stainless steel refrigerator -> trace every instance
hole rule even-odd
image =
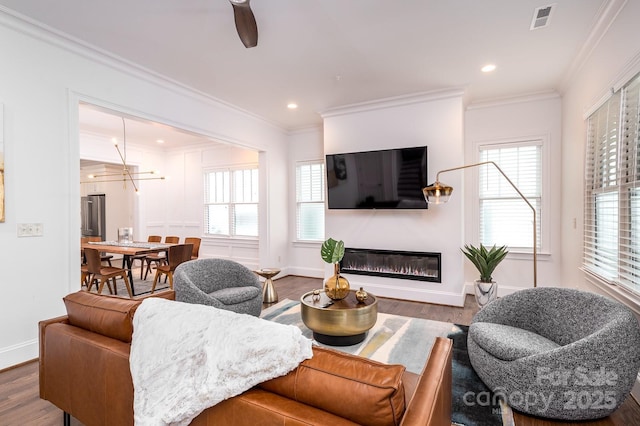
[[[81,199],[81,217],[82,225],[81,234],[83,237],[90,236],[100,236],[104,242],[106,236],[105,215],[105,194],[100,194],[96,195],[83,196]]]

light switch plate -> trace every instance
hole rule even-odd
[[[30,237],[43,236],[43,223],[19,223],[17,226],[17,237]]]

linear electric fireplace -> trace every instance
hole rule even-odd
[[[441,253],[398,251],[370,249],[345,248],[345,253],[340,265],[340,272],[352,274],[376,276],[435,282],[441,282]]]

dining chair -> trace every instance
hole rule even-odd
[[[81,289],[86,286],[87,291],[91,291],[91,288],[95,285],[97,292],[98,284],[93,276],[90,272],[87,264],[81,264]],[[115,293],[111,285],[111,281],[107,281],[107,286],[110,294]]]
[[[90,275],[90,283],[87,289],[90,289],[93,282],[97,281],[96,285],[100,284],[97,289],[98,294],[101,294],[105,283],[108,283],[111,279],[113,283],[113,293],[117,294],[117,287],[116,278],[121,277],[124,281],[126,287],[130,298],[133,297],[131,287],[128,278],[126,269],[107,266],[103,266],[100,260],[100,254],[97,249],[89,248],[85,248],[85,254],[87,261],[87,269]]]
[[[167,259],[165,253],[152,253],[145,256],[143,263],[146,263],[146,266],[144,274],[144,280],[146,280],[147,276],[151,269],[151,264],[154,263],[158,266],[165,264]],[[167,244],[179,244],[179,236],[166,236],[164,243]],[[141,271],[141,280],[142,278],[142,269]],[[156,241],[160,243],[160,240]]]
[[[92,281],[91,278],[91,274],[89,273],[88,266],[84,263],[82,263],[80,268],[81,272],[81,281],[80,279],[81,288],[86,286],[88,291],[90,289]],[[111,287],[109,286],[110,291],[111,291]],[[83,260],[84,258],[84,252],[83,254]]]
[[[142,255],[131,256],[131,268],[133,268],[133,265],[136,260],[140,260],[140,278],[142,281],[143,277],[143,272],[145,263],[147,256],[151,256],[150,255],[142,254]],[[147,242],[152,243],[160,243],[162,239],[162,237],[157,235],[152,235],[148,236]],[[145,275],[145,280],[146,278],[146,273]]]
[[[167,258],[168,263],[166,264],[157,266],[153,284],[150,292],[153,294],[160,276],[164,274],[168,279],[170,288],[173,289],[173,274],[177,266],[185,262],[190,260],[193,249],[193,244],[177,244],[169,247]]]
[[[189,237],[185,238],[185,244],[193,244],[193,250],[191,256],[191,260],[195,260],[198,259],[199,255],[199,250],[201,242],[201,238],[195,237]]]
[[[86,237],[81,237],[81,243],[95,242],[99,242],[102,241],[101,237],[97,236],[90,236]],[[113,255],[110,255],[103,252],[100,253],[101,262],[107,262],[109,266],[112,266],[111,260],[113,259]],[[84,258],[84,252],[83,254],[83,262],[86,263],[86,261]]]

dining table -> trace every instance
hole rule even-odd
[[[128,270],[128,276],[133,296],[135,292],[132,270],[132,259],[136,256],[154,253],[166,252],[173,244],[167,243],[133,242],[103,241],[96,241],[81,243],[81,249],[90,248],[97,249],[103,252],[122,255],[122,268]]]

